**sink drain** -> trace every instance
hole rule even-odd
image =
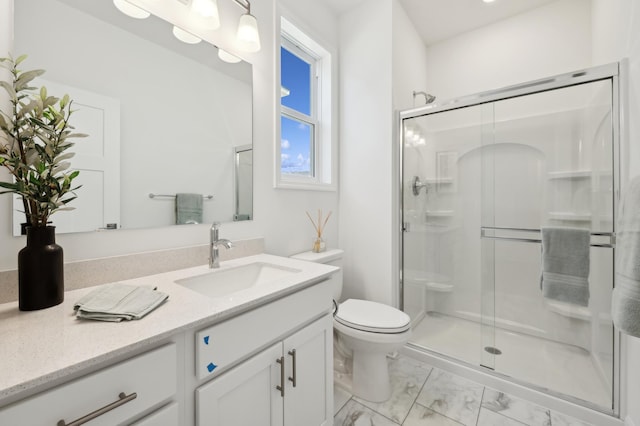
[[[502,351],[497,348],[489,346],[488,346],[484,348],[485,351],[491,354],[496,355],[501,355],[502,353]]]

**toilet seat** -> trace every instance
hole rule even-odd
[[[346,327],[366,332],[389,334],[403,333],[410,328],[410,317],[405,313],[393,307],[379,303],[370,301],[355,299],[349,299],[340,304],[335,316],[335,320]]]

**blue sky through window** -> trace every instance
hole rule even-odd
[[[281,173],[312,176],[311,155],[313,132],[312,126],[308,124],[283,115],[281,119]],[[281,97],[281,104],[310,117],[311,111],[311,65],[282,47],[281,52],[281,85],[289,91],[289,95]]]
[[[311,176],[311,165],[310,161],[311,153],[311,145],[312,127],[308,124],[294,120],[285,116],[281,116],[281,131],[282,135],[281,144],[281,169],[282,173],[294,174]]]
[[[311,65],[282,47],[281,50],[281,85],[290,91],[289,95],[283,97],[281,101],[283,105],[309,116],[311,115],[311,98],[310,94],[311,90]]]

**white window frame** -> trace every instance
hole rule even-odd
[[[305,114],[280,104],[281,110],[281,116],[309,125],[312,130],[311,134],[310,165],[311,177],[307,177],[294,175],[285,175],[286,180],[305,182],[314,181],[317,176],[318,164],[319,123],[318,116],[318,89],[319,77],[317,72],[318,58],[305,50],[303,46],[299,46],[296,42],[289,39],[283,35],[281,39],[281,46],[305,62],[309,64],[310,68],[310,115]]]
[[[337,190],[337,149],[335,135],[337,131],[332,124],[333,107],[335,100],[333,95],[332,80],[334,73],[331,54],[318,43],[305,34],[284,17],[281,17],[281,45],[294,54],[311,64],[312,85],[311,100],[311,115],[307,116],[285,106],[281,106],[280,67],[280,49],[278,49],[278,65],[277,80],[278,106],[277,134],[275,152],[275,187],[285,189],[301,189],[331,191]],[[311,153],[312,169],[313,176],[290,175],[281,173],[281,157],[282,153],[281,142],[281,119],[282,115],[313,126],[313,149]]]

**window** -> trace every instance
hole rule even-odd
[[[335,189],[335,148],[333,144],[335,130],[331,127],[331,58],[328,52],[283,18],[280,57],[280,131],[281,139],[277,151],[276,186],[283,188],[297,188],[331,190]]]
[[[317,93],[316,88],[315,59],[286,39],[282,39],[281,49],[281,174],[287,176],[296,176],[312,178],[316,175],[315,156],[318,125],[316,115],[316,101]]]

